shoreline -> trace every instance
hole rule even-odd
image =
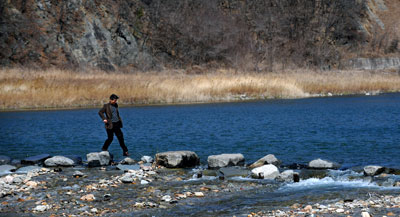
[[[250,178],[244,173],[251,166],[245,165],[208,169],[203,167],[171,168],[161,166],[158,157],[154,160],[135,162],[127,158],[113,165],[99,165],[89,168],[90,160],[74,166],[51,166],[38,163],[23,172],[14,172],[0,177],[0,216],[11,214],[35,216],[100,216],[104,215],[117,216],[173,216],[192,215],[199,212],[204,216],[299,216],[315,214],[325,216],[371,214],[372,216],[390,214],[400,215],[400,176],[388,173],[361,174],[347,171],[349,176],[345,176],[345,171],[330,169],[313,169],[311,161],[308,168],[296,169],[300,175],[300,180],[288,179]],[[280,171],[288,170],[286,166],[279,166]],[[338,173],[343,175],[336,178]],[[303,190],[308,194],[302,195]],[[248,205],[242,208],[243,203]]]
[[[242,99],[235,100],[229,101],[215,101],[193,102],[185,102],[163,103],[151,103],[123,104],[119,103],[120,108],[140,107],[144,107],[173,106],[183,106],[198,105],[213,104],[236,103],[259,102],[277,100],[294,100],[316,98],[344,97],[370,96],[374,96],[390,94],[396,94],[400,93],[400,91],[394,91],[392,92],[380,92],[371,94],[370,92],[364,93],[349,93],[343,94],[327,95],[317,94],[312,96],[295,98],[276,98],[264,99],[260,98]],[[27,108],[4,109],[0,109],[0,113],[15,112],[48,111],[65,111],[74,110],[99,109],[102,107],[102,103],[98,105],[85,105],[73,107],[49,107]]]

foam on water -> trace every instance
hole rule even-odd
[[[394,187],[386,187],[380,186],[376,183],[365,180],[360,179],[350,180],[342,176],[337,179],[330,177],[326,177],[321,179],[315,178],[306,179],[301,181],[297,183],[290,183],[282,186],[277,190],[283,192],[287,191],[300,190],[318,189],[333,188],[339,188],[343,189],[350,188],[370,188],[386,190],[393,188]]]

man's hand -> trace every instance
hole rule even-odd
[[[108,123],[107,119],[106,119],[102,121],[105,123]]]

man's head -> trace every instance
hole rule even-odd
[[[119,98],[116,94],[112,94],[110,97],[110,102],[111,104],[115,104]]]

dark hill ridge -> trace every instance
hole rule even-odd
[[[398,47],[399,31],[392,28],[399,25],[398,1],[392,0],[281,0],[211,0],[207,1],[189,0],[117,0],[113,1],[79,0],[64,1],[58,0],[2,0],[0,4],[0,66],[9,66],[73,68],[95,67],[104,70],[155,70],[167,67],[181,68],[196,65],[206,65],[210,67],[231,67],[259,71],[290,67],[317,67],[340,68],[343,60],[364,55],[380,56],[391,55],[399,55]]]

